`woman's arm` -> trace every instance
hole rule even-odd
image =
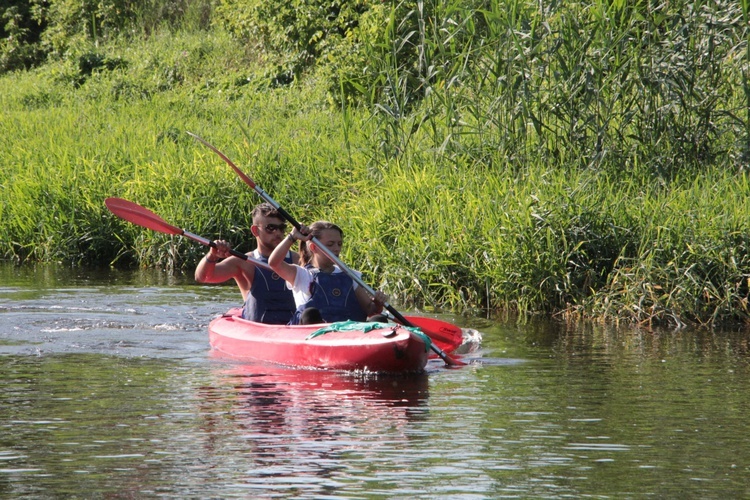
[[[376,291],[374,297],[370,296],[368,292],[362,287],[358,286],[355,290],[355,294],[360,305],[367,317],[383,312],[384,304],[389,301],[387,295],[380,291]]]
[[[273,251],[269,257],[268,263],[271,268],[288,283],[293,286],[296,276],[296,267],[293,265],[288,263],[284,260],[292,245],[296,240],[291,233],[283,239]]]
[[[307,238],[295,228],[287,237],[283,239],[273,251],[269,257],[268,263],[271,268],[288,283],[293,286],[295,282],[297,266],[286,262],[285,258],[291,247],[297,240]]]

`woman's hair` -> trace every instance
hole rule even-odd
[[[318,238],[324,230],[337,230],[343,239],[344,234],[341,228],[331,222],[325,221],[315,221],[309,228],[313,237]],[[312,260],[312,253],[308,246],[306,241],[300,241],[300,265],[303,267],[309,264]]]

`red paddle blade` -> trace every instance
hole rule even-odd
[[[251,187],[251,188],[256,189],[256,186],[252,179],[251,179],[243,172],[225,155],[219,150],[211,144],[206,141],[199,136],[193,133],[188,131],[187,133],[213,151],[223,159],[229,166],[233,168],[243,181]]]
[[[447,353],[452,352],[462,344],[463,340],[463,331],[457,326],[447,322],[432,318],[417,316],[405,316],[406,319],[415,326],[419,327],[438,347]]]
[[[179,235],[183,234],[183,230],[169,224],[157,215],[145,208],[132,202],[119,198],[107,198],[104,203],[110,211],[115,215],[130,222],[162,233]]]

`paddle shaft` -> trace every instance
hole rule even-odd
[[[195,134],[189,132],[187,133],[216,153],[241,177],[243,181],[251,187],[262,198],[271,205],[289,222],[299,231],[302,225],[290,214],[275,201],[272,197],[236,166],[233,162],[214,146]],[[339,259],[328,247],[324,245],[314,236],[311,240],[327,257],[337,265],[360,286],[362,286],[370,295],[375,296],[375,290],[364,282],[359,276]],[[464,363],[452,358],[432,342],[431,347],[435,353],[449,365],[463,365]],[[392,306],[386,302],[384,306],[399,322],[406,326],[416,327],[402,315]]]

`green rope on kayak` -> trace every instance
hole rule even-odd
[[[421,338],[425,344],[426,348],[426,351],[430,351],[432,343],[431,338],[424,333],[419,328],[415,327],[408,327],[402,326],[400,327],[405,328]]]
[[[366,322],[360,322],[349,320],[345,321],[331,323],[308,335],[306,339],[307,340],[323,335],[330,332],[347,331],[360,331],[366,333],[376,329],[386,329],[403,328],[413,333],[421,338],[425,344],[428,351],[431,347],[431,339],[417,327],[408,327],[394,323]]]

